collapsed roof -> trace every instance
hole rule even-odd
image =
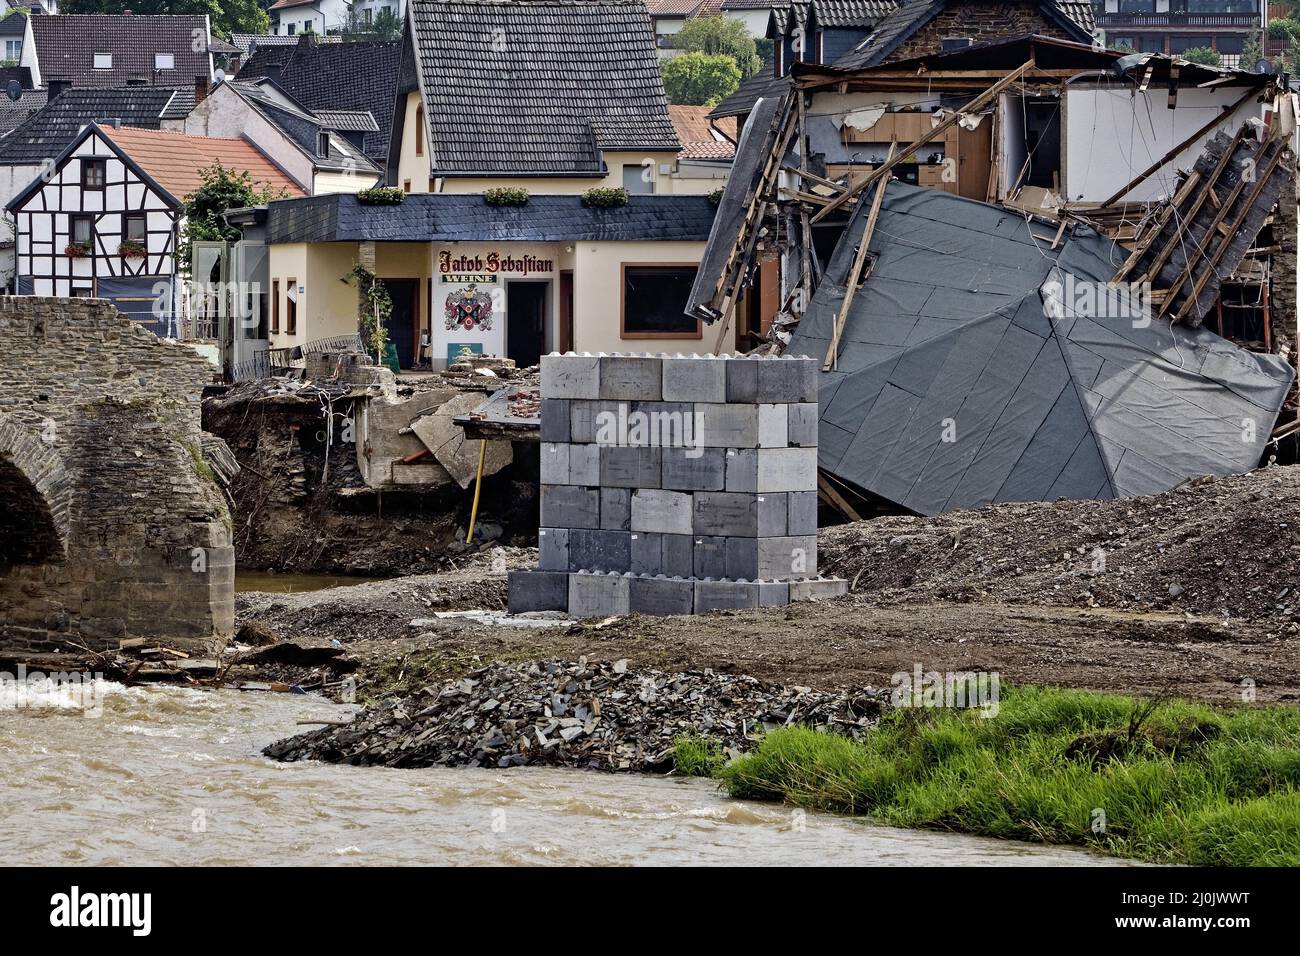
[[[1157,494],[1201,474],[1228,475],[1256,467],[1295,375],[1283,357],[1249,352],[1202,328],[1150,318],[1137,300],[1100,295],[1124,260],[1124,251],[1081,223],[1067,229],[1063,243],[1013,211],[935,190],[888,181],[869,243],[871,269],[843,321],[836,371],[823,373],[819,466],[842,481],[924,515],[996,502]],[[827,354],[870,212],[865,201],[858,206],[787,351],[819,358]]]

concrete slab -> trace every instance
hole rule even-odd
[[[759,437],[758,420],[758,406],[746,404],[730,404],[698,403],[696,409],[702,428],[702,444],[706,447],[739,448],[752,448],[757,446]]]
[[[846,579],[817,577],[817,578],[793,581],[789,582],[790,602],[820,600],[827,600],[848,594],[849,583]]]
[[[699,578],[726,578],[726,538],[694,536],[693,541],[693,576]]]
[[[693,533],[699,536],[739,536],[756,537],[758,530],[758,507],[756,494],[740,492],[698,492],[693,495],[692,524]]]
[[[752,580],[758,578],[758,540],[752,537],[728,537],[725,542],[725,569],[724,576],[728,578]]]
[[[629,609],[631,613],[644,613],[656,615],[685,615],[693,613],[695,584],[692,580],[674,577],[658,576],[632,576],[629,581]]]
[[[727,401],[726,388],[728,360],[718,358],[712,355],[686,358],[663,358],[663,382],[662,397],[664,401],[723,403]]]
[[[631,530],[638,532],[659,532],[667,534],[683,534],[688,535],[692,533],[692,496],[688,493],[639,488],[633,491],[631,501]]]
[[[648,447],[600,446],[600,485],[606,487],[622,487],[636,489],[658,489],[661,481],[661,449]]]
[[[660,401],[662,396],[662,360],[658,357],[622,355],[601,356],[600,363],[599,398],[623,401]]]
[[[726,453],[726,467],[725,490],[729,492],[758,492],[758,450],[751,448],[727,448]]]
[[[538,533],[539,547],[539,569],[549,571],[570,571],[569,552],[569,538],[570,530],[566,528],[540,528]]]
[[[783,580],[817,577],[817,539],[816,534],[758,539],[758,577],[762,579]]]
[[[662,466],[661,485],[664,489],[687,491],[722,491],[725,487],[726,465],[726,450],[721,448],[663,448],[661,458]]]
[[[546,399],[541,402],[540,421],[540,439],[544,442],[567,442],[571,440],[570,412],[570,400],[564,399]]]
[[[783,356],[779,358],[756,359],[758,365],[757,380],[757,401],[761,403],[799,403],[816,402],[819,367],[812,359]]]
[[[629,613],[630,576],[611,574],[597,574],[573,573],[568,576],[568,611],[571,616],[579,618],[590,617],[601,617]]]
[[[630,530],[630,508],[632,488],[600,487],[600,525],[602,529],[624,531]]]
[[[758,581],[759,593],[759,607],[777,607],[784,606],[790,603],[790,583],[781,581]]]
[[[757,582],[725,580],[700,580],[695,582],[695,614],[704,613],[715,610],[755,608],[759,606],[759,587]]]
[[[600,359],[597,355],[568,353],[546,355],[541,358],[541,395],[543,399],[553,398],[570,399],[598,399],[600,384]]]
[[[758,359],[733,358],[726,361],[727,384],[725,401],[729,403],[758,403]]]
[[[569,444],[569,484],[592,487],[600,485],[600,446],[593,444]]]
[[[597,489],[568,485],[542,485],[540,492],[540,525],[546,527],[595,529],[599,527],[599,494]]]
[[[481,393],[461,393],[440,405],[434,413],[415,420],[410,425],[413,432],[462,489],[466,489],[477,474],[480,445],[478,440],[466,441],[463,429],[452,421],[454,417],[469,414],[484,401]],[[514,460],[510,441],[487,441],[484,456],[483,476],[494,475]]]
[[[757,491],[762,492],[794,492],[815,490],[817,486],[817,460],[818,450],[814,448],[764,448],[757,451]]]
[[[570,444],[566,442],[552,442],[542,441],[540,448],[540,480],[542,484],[566,485],[570,483],[569,474],[569,454]]]
[[[769,493],[756,495],[757,523],[757,537],[777,537],[789,534],[788,527],[788,493]]]
[[[816,491],[805,491],[787,493],[787,529],[785,533],[791,535],[799,535],[816,534],[818,527],[818,500]]]
[[[577,443],[588,443],[595,442],[603,424],[610,421],[617,421],[618,407],[619,403],[612,401],[599,401],[575,400],[570,403],[570,441]],[[613,416],[612,419],[604,416]]]
[[[569,570],[609,571],[625,573],[631,570],[630,546],[630,532],[582,529],[570,529],[569,534]]]
[[[757,406],[758,418],[757,445],[761,448],[784,448],[788,445],[789,406],[785,404],[761,404]]]
[[[819,407],[817,403],[791,403],[786,406],[788,413],[788,444],[797,447],[818,447],[818,435]]]
[[[508,609],[513,614],[535,611],[554,610],[564,611],[568,609],[569,576],[567,572],[512,570],[508,572]]]

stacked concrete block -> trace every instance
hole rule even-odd
[[[817,365],[811,358],[599,354],[552,354],[542,359],[541,472],[539,570],[510,573],[511,610],[561,610],[578,617],[631,613],[672,614],[780,606],[795,600],[825,599],[847,591],[844,581],[821,578],[817,571]]]

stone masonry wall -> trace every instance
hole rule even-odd
[[[66,650],[75,643],[94,649],[111,648],[123,637],[149,637],[183,648],[202,649],[233,631],[233,553],[228,509],[201,452],[200,391],[211,378],[211,366],[190,348],[163,342],[127,320],[110,304],[86,299],[0,297],[0,602],[0,653]]]
[[[960,2],[950,4],[932,21],[920,29],[887,58],[887,63],[941,52],[943,38],[954,37],[970,37],[974,43],[1028,34],[1036,34],[1066,40],[1072,39],[1065,31],[1042,15],[1036,2],[1006,2],[1000,3]]]

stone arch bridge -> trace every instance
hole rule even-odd
[[[212,367],[190,348],[165,342],[127,320],[111,304],[87,299],[0,297],[0,656],[113,647],[124,637],[146,637],[180,647],[204,648],[233,630],[233,552],[227,503],[201,453],[200,390],[211,379]]]

